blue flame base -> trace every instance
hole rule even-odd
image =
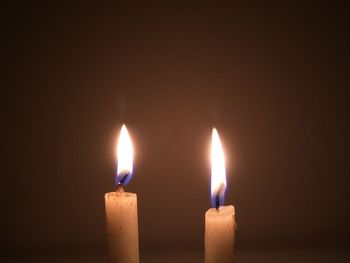
[[[120,185],[120,184],[124,186],[128,184],[131,179],[131,174],[129,173],[125,173],[121,174],[117,174],[115,177],[115,180],[116,186]]]

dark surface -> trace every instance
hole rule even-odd
[[[226,204],[235,204],[238,224],[237,248],[313,248],[348,247],[350,231],[349,189],[350,177],[349,40],[348,9],[344,1],[321,1],[317,4],[290,3],[247,5],[221,3],[201,4],[147,4],[135,6],[122,4],[113,6],[88,4],[13,4],[2,7],[2,104],[2,163],[0,241],[1,253],[6,255],[56,251],[103,251],[105,247],[103,193],[114,190],[115,140],[122,123],[127,125],[135,145],[135,174],[127,189],[138,194],[140,246],[142,252],[201,250],[203,242],[204,214],[209,207],[209,146],[211,128],[216,125],[222,139],[227,159],[228,185]]]
[[[278,263],[282,262],[289,263],[307,263],[311,262],[326,263],[342,263],[349,262],[350,258],[350,251],[342,249],[334,249],[318,250],[320,249],[302,250],[243,250],[238,252],[235,258],[236,262],[243,263],[258,263],[263,262]],[[106,262],[106,257],[100,254],[88,255],[52,256],[21,257],[1,258],[2,262],[13,263],[25,262],[46,263],[71,263],[75,262],[98,263]],[[203,255],[199,252],[191,251],[193,252],[171,253],[164,253],[160,252],[156,253],[141,254],[140,262],[149,263],[199,263],[203,262]]]

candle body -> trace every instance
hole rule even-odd
[[[205,263],[234,263],[234,243],[236,223],[235,222],[235,208],[231,205],[229,206],[220,206],[219,209],[213,208],[206,211],[205,218]]]
[[[137,194],[121,191],[105,193],[105,207],[107,226],[108,256],[108,263],[139,263],[138,227],[137,198]]]

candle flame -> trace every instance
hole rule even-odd
[[[225,161],[224,154],[221,143],[219,135],[216,129],[213,127],[212,133],[211,156],[211,194],[212,206],[217,208],[222,205],[226,188],[226,180]]]
[[[126,185],[130,180],[132,175],[133,169],[133,148],[130,136],[125,125],[123,125],[120,132],[116,150],[117,160],[117,166],[116,183],[119,184]]]

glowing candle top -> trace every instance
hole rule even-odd
[[[133,148],[130,136],[125,125],[123,125],[120,132],[119,137],[117,144],[116,151],[117,163],[116,184],[119,185],[127,185],[130,180],[132,176],[133,168]]]
[[[212,133],[211,156],[211,198],[212,206],[217,208],[224,203],[224,196],[226,188],[226,180],[225,161],[224,154],[219,136],[217,130],[213,127]]]

